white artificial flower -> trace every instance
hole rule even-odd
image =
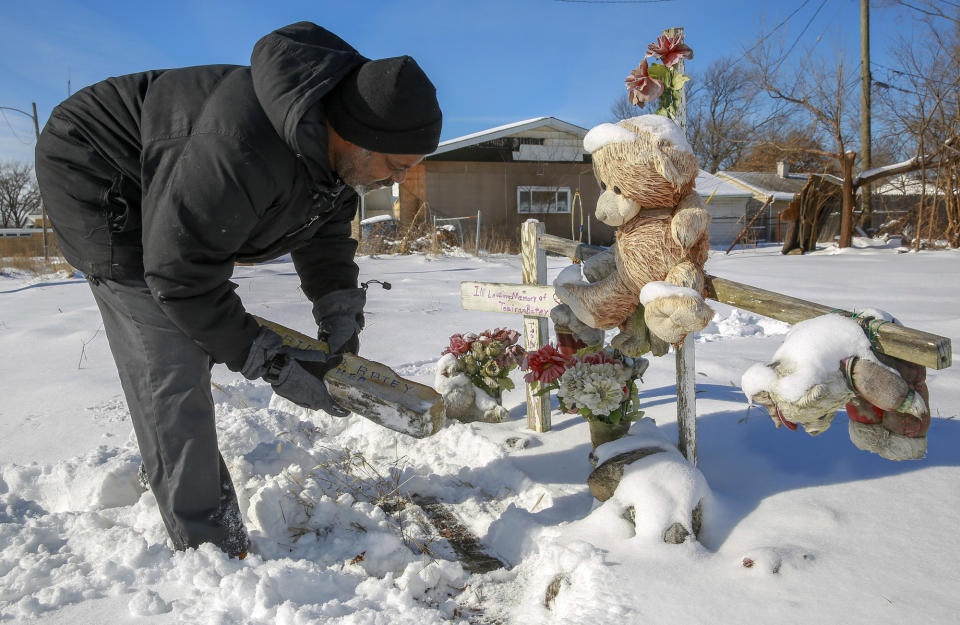
[[[614,378],[595,374],[590,376],[584,387],[584,391],[582,395],[582,403],[588,407],[595,415],[608,414],[617,409],[623,399],[622,385]]]
[[[558,394],[566,403],[588,408],[595,415],[608,414],[617,408],[624,398],[623,387],[630,376],[630,372],[619,366],[608,363],[598,364],[578,363],[564,373],[561,379]]]

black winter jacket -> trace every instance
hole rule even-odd
[[[245,310],[230,279],[235,262],[260,262],[291,252],[304,292],[312,301],[334,290],[356,287],[358,270],[353,259],[357,244],[350,236],[350,223],[356,212],[357,194],[338,179],[329,167],[322,100],[335,83],[367,59],[335,35],[314,24],[304,21],[275,31],[255,44],[250,67],[219,65],[153,71],[108,79],[78,92],[55,109],[38,145],[38,176],[42,185],[90,184],[90,178],[109,179],[100,205],[47,206],[67,260],[90,276],[116,279],[144,279],[165,313],[216,360],[238,369],[259,327]],[[69,158],[63,149],[56,155],[50,146],[81,145],[91,157],[87,163],[74,163],[65,177],[44,175],[42,159]],[[306,130],[299,123],[310,108],[313,122]]]

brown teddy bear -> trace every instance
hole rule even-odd
[[[593,328],[608,329],[619,326],[631,336],[619,337],[621,345],[633,341],[632,356],[651,349],[650,342],[639,338],[645,324],[656,343],[679,343],[687,333],[703,329],[713,317],[713,312],[704,302],[702,296],[705,279],[703,268],[709,247],[707,227],[711,218],[693,188],[698,169],[696,159],[681,129],[670,119],[657,115],[644,115],[593,128],[584,139],[585,149],[592,153],[594,171],[602,190],[595,212],[597,219],[617,228],[612,267],[605,277],[590,283],[581,280],[576,266],[562,272],[555,282],[556,294],[580,321]],[[642,320],[637,318],[638,304],[643,306]]]

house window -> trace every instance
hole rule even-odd
[[[517,199],[518,213],[570,213],[570,193],[569,187],[523,186],[518,186],[517,191]]]

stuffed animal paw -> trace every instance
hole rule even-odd
[[[705,303],[699,293],[686,287],[679,287],[663,282],[651,282],[644,286],[639,299],[644,308],[644,320],[652,333],[667,343],[678,343],[689,333],[701,330],[710,322],[714,313]]]

